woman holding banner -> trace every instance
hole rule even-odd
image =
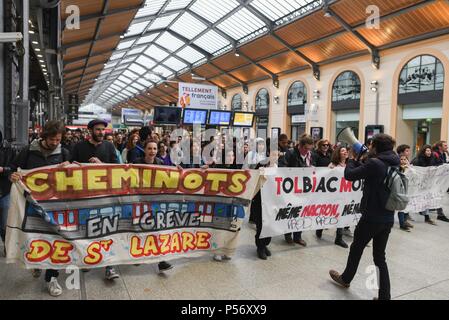
[[[348,152],[345,146],[338,146],[333,152],[331,158],[330,163],[327,168],[331,168],[331,169],[339,167],[345,168],[346,167],[346,163],[348,159]],[[343,228],[337,228],[335,242],[335,244],[344,248],[348,248],[348,247],[347,243],[343,240]],[[319,229],[321,230],[316,230],[316,235],[320,240],[322,236],[323,229]]]
[[[158,146],[156,142],[152,140],[147,140],[144,145],[144,157],[138,158],[132,163],[136,164],[159,165],[164,165],[164,162],[160,159],[156,157],[158,149]],[[173,268],[173,266],[167,262],[165,261],[161,261],[158,265],[159,272],[163,273],[161,272],[167,271]]]

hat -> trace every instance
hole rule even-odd
[[[90,129],[94,127],[95,125],[102,124],[106,127],[108,126],[108,123],[105,121],[101,119],[94,119],[89,122],[87,127]]]

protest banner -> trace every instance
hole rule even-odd
[[[101,267],[110,265],[150,263],[173,259],[181,256],[192,257],[213,253],[232,255],[237,245],[240,228],[249,204],[258,185],[259,171],[252,170],[196,169],[181,170],[177,168],[147,165],[100,165],[71,166],[62,168],[54,166],[25,171],[21,181],[13,185],[11,193],[11,204],[7,230],[7,263],[21,262],[27,268],[44,268],[61,269],[70,265],[85,268]]]
[[[409,198],[409,202],[406,209],[403,211],[408,212],[415,212],[415,213],[424,211],[428,209],[434,209],[442,207],[442,203],[447,196],[447,191],[449,188],[449,164],[445,164],[437,167],[422,167],[410,166],[405,172],[405,174],[409,180],[408,194]]]
[[[363,181],[357,181],[351,182],[344,179],[344,168],[315,168],[268,168],[264,170],[264,183],[261,191],[263,224],[261,238],[276,236],[287,233],[328,228],[339,228],[356,225],[360,218],[360,202],[362,195]]]

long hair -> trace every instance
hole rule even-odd
[[[337,166],[341,163],[341,157],[340,153],[341,149],[345,148],[348,152],[348,149],[344,146],[337,146],[332,153],[331,159],[331,163]],[[346,160],[347,162],[347,159]]]
[[[134,138],[139,138],[139,135],[137,134],[131,134],[129,137],[126,145],[126,149],[130,150],[134,148],[136,146],[133,143]]]

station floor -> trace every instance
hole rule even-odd
[[[121,277],[113,282],[104,280],[104,270],[97,269],[81,274],[80,290],[67,290],[58,298],[49,297],[42,277],[38,279],[32,277],[30,271],[6,263],[2,255],[0,259],[0,299],[53,299],[138,299],[155,300],[185,299],[189,300],[240,299],[248,300],[261,299],[273,300],[280,299],[284,300],[295,299],[348,300],[371,299],[378,294],[376,290],[368,289],[366,283],[372,283],[366,270],[372,264],[372,248],[367,246],[357,274],[349,289],[343,289],[335,285],[329,278],[328,270],[332,268],[340,271],[344,268],[349,250],[338,247],[333,244],[335,230],[326,230],[321,240],[316,239],[314,232],[303,232],[303,237],[309,245],[305,248],[298,245],[291,246],[285,243],[282,237],[274,238],[270,247],[273,254],[266,262],[257,258],[254,243],[255,230],[245,221],[241,235],[239,248],[232,260],[225,262],[214,262],[211,256],[189,259],[185,258],[172,261],[175,267],[164,275],[157,274],[157,264],[117,267]],[[400,230],[397,223],[392,231],[387,252],[387,258],[390,274],[393,299],[449,300],[449,223],[437,221],[437,226],[426,224],[422,216],[413,215],[415,228],[409,233]],[[60,284],[64,283],[67,275],[61,271]],[[449,206],[445,206],[445,212],[449,214]],[[346,241],[350,243],[352,239],[345,236]],[[0,244],[1,253],[3,244]]]

